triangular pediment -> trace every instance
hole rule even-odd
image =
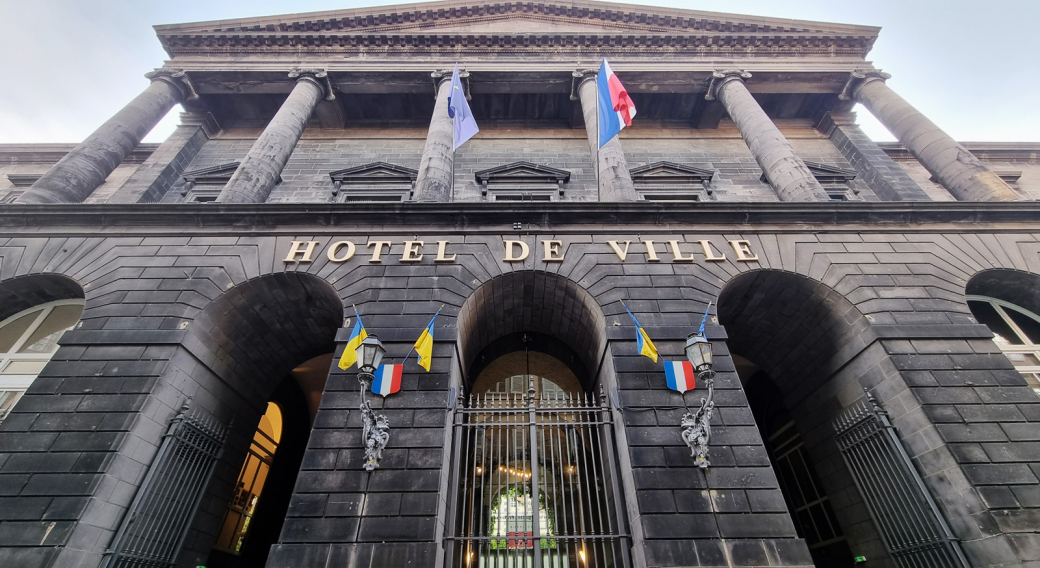
[[[565,183],[570,180],[571,172],[547,166],[535,164],[529,162],[521,161],[476,172],[474,174],[477,182],[483,184],[499,182],[512,183]]]
[[[182,176],[184,180],[197,184],[209,184],[226,183],[233,175],[239,166],[241,162],[232,162],[215,166],[193,170],[185,173]]]
[[[664,161],[637,167],[631,169],[630,174],[634,183],[702,183],[710,180],[714,174],[713,170]]]
[[[377,162],[330,172],[330,178],[334,181],[349,183],[383,184],[394,183],[411,183],[417,179],[417,170],[412,169],[397,165],[384,162]]]
[[[396,37],[435,36],[587,36],[710,36],[715,37],[738,36],[746,39],[754,36],[783,37],[842,38],[847,42],[854,38],[871,45],[880,30],[875,27],[794,20],[585,0],[560,2],[480,2],[473,0],[440,1],[254,18],[156,26],[156,31],[168,49],[179,41],[169,42],[166,38],[221,38],[225,48],[230,38],[249,38],[255,47],[258,38],[273,37],[291,47],[293,37],[307,37],[309,42],[335,41],[327,38],[346,36],[379,36],[388,41]]]
[[[855,179],[857,172],[853,170],[830,165],[806,161],[806,165],[817,180],[823,182],[846,182]]]

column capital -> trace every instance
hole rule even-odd
[[[182,69],[163,67],[154,70],[145,74],[145,77],[153,82],[160,81],[167,83],[175,87],[178,91],[183,102],[194,101],[198,100],[199,96],[196,91],[193,84],[188,76]]]
[[[572,81],[570,97],[571,102],[579,100],[579,97],[577,93],[579,87],[587,81],[594,80],[598,74],[598,69],[580,68],[572,72]]]
[[[733,80],[737,80],[743,83],[752,77],[751,73],[743,70],[735,69],[719,70],[714,71],[705,96],[705,100],[716,100],[718,91],[723,85]]]
[[[433,82],[434,94],[435,99],[438,95],[440,86],[443,83],[450,80],[455,69],[441,69],[431,72],[431,77]],[[470,74],[464,69],[460,69],[459,74],[460,80],[464,82],[465,97],[467,101],[471,100],[471,94],[469,80]]]
[[[851,73],[849,78],[839,95],[839,100],[854,100],[860,88],[869,83],[875,81],[886,82],[892,75],[877,69],[864,69],[862,70],[856,70]]]
[[[326,70],[313,68],[292,68],[288,74],[288,78],[297,80],[295,82],[305,81],[312,82],[322,90],[324,96],[324,100],[330,101],[335,99],[334,89],[328,77]]]

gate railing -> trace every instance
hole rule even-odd
[[[557,398],[536,398],[532,378],[527,395],[511,393],[491,393],[471,397],[466,405],[457,405],[454,423],[453,476],[445,547],[450,566],[462,568],[628,568],[630,539],[620,514],[618,474],[614,460],[612,415],[603,396],[598,402],[592,395],[564,395]]]
[[[161,446],[117,533],[102,565],[105,568],[172,568],[182,547],[223,447],[227,432],[226,428],[198,415],[189,414],[185,405],[177,416],[172,420]]]
[[[844,410],[834,422],[841,454],[888,551],[901,568],[965,568],[969,566],[959,546],[959,542],[953,535],[905,450],[887,414],[867,391],[866,396]]]

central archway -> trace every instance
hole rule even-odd
[[[448,520],[453,532],[447,564],[454,567],[533,565],[537,557],[543,566],[605,568],[623,564],[627,543],[610,535],[621,534],[624,518],[611,413],[599,395],[610,383],[605,317],[593,297],[571,280],[546,272],[524,271],[502,275],[482,284],[464,303],[457,318],[462,387],[468,395],[464,407],[457,410],[453,445],[457,456],[451,487],[454,517]]]

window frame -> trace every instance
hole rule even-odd
[[[1010,308],[1040,323],[1040,315],[1013,303],[990,296],[967,294],[966,302],[976,302],[987,303],[1009,327],[1017,336],[1018,340],[1022,341],[1021,345],[997,342],[997,335],[994,331],[994,342],[1005,356],[1009,354],[1020,354],[1033,356],[1036,361],[1040,361],[1040,344],[1034,343],[1015,321],[1006,313],[1005,308]],[[1023,376],[1036,393],[1040,397],[1040,364],[1034,365],[1019,365],[1009,357],[1012,364]],[[973,318],[977,317],[972,313]]]

